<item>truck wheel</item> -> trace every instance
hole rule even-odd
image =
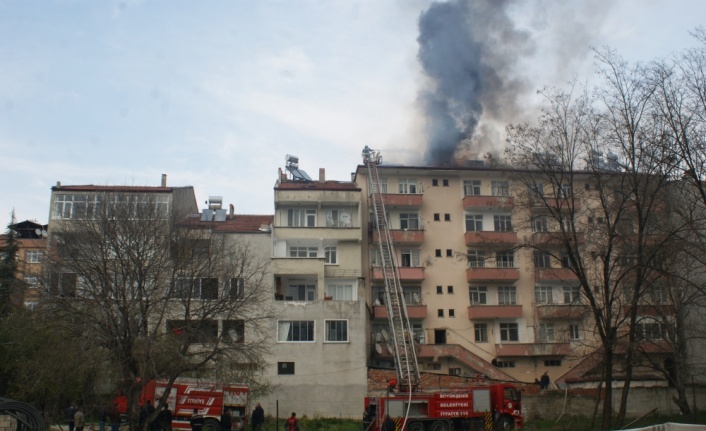
[[[431,424],[429,431],[449,431],[449,425],[447,422],[443,421],[436,421]]]
[[[221,431],[221,428],[219,422],[213,419],[206,419],[203,426],[202,431]]]
[[[413,421],[415,422],[409,422],[406,427],[406,431],[425,431],[423,422]]]
[[[507,415],[503,415],[496,421],[495,426],[495,430],[498,431],[506,431],[513,430],[514,428],[514,421],[509,417]]]

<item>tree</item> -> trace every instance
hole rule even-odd
[[[19,287],[19,282],[17,278],[18,272],[18,260],[19,244],[17,240],[17,233],[12,229],[15,222],[14,209],[11,214],[11,220],[7,228],[2,249],[0,264],[0,316],[6,316],[9,312],[11,308],[11,302]]]
[[[109,370],[115,369],[129,400],[131,429],[137,427],[139,394],[148,380],[160,378],[167,380],[167,388],[180,376],[207,376],[224,381],[234,381],[259,385],[258,375],[269,347],[265,326],[271,322],[272,312],[269,306],[268,269],[269,257],[247,240],[198,226],[194,221],[174,209],[168,211],[149,194],[105,193],[95,206],[85,211],[86,217],[59,222],[52,226],[49,239],[49,272],[46,282],[47,298],[46,305],[64,328],[82,341],[86,351],[102,352]],[[168,389],[156,404],[157,412],[170,394]]]

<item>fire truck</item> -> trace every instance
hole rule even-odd
[[[477,429],[494,429],[507,430],[522,427],[520,392],[511,384],[492,384],[481,386],[471,386],[456,390],[433,392],[425,391],[420,388],[420,376],[413,334],[398,273],[392,236],[388,225],[383,192],[377,166],[383,161],[380,153],[366,146],[361,154],[367,170],[374,229],[377,233],[380,261],[385,282],[385,302],[391,334],[388,344],[393,354],[397,378],[389,380],[387,390],[383,395],[366,397],[364,401],[364,430],[369,431],[380,431],[387,415],[393,420],[398,431],[453,431]]]
[[[245,385],[217,383],[213,381],[180,379],[174,382],[167,400],[173,415],[173,429],[191,430],[189,419],[195,408],[204,416],[204,431],[220,431],[220,417],[225,410],[231,410],[232,426],[234,430],[244,429],[247,418],[249,388]],[[165,391],[167,382],[160,380],[151,380],[145,386],[140,394],[139,403],[141,408],[148,400],[154,405]],[[114,399],[114,404],[121,415],[127,415],[127,397],[120,392]]]

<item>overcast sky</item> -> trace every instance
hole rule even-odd
[[[300,166],[314,178],[325,167],[327,179],[350,180],[365,145],[381,150],[385,161],[410,164],[421,163],[425,148],[424,119],[416,100],[429,81],[418,59],[419,20],[433,2],[417,0],[166,1],[0,0],[0,223],[6,227],[13,207],[18,220],[48,221],[51,188],[58,181],[65,185],[160,185],[161,175],[168,174],[168,186],[194,185],[200,207],[210,194],[223,196],[224,206],[233,203],[238,213],[273,214],[273,185],[288,153],[299,156]],[[631,62],[667,57],[695,43],[688,33],[706,20],[706,2],[700,0],[544,1],[503,1],[509,24],[523,40],[494,46],[492,52],[503,52],[511,61],[513,79],[523,81],[525,91],[564,83],[571,78],[591,79],[593,58],[588,47],[609,45]],[[529,115],[537,98],[531,90],[521,95],[522,115]],[[475,12],[467,21],[479,34],[489,22]],[[518,121],[517,113],[497,121]]]

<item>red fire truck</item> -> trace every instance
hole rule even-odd
[[[398,431],[453,431],[477,429],[507,429],[521,428],[522,424],[520,393],[510,384],[497,384],[469,387],[458,390],[442,392],[426,392],[419,389],[420,377],[412,328],[407,313],[403,289],[399,277],[393,239],[388,226],[385,200],[377,167],[382,161],[380,153],[366,146],[362,154],[368,173],[368,186],[370,190],[370,205],[373,215],[372,225],[376,231],[381,272],[385,281],[385,303],[391,333],[389,339],[386,332],[383,336],[394,358],[397,379],[391,379],[385,395],[366,397],[364,401],[364,430],[369,431],[380,431],[387,415],[393,420]]]
[[[243,429],[247,418],[249,389],[246,385],[226,384],[203,380],[194,380],[178,379],[172,386],[167,402],[173,413],[173,429],[191,430],[189,419],[195,408],[202,414],[205,420],[204,431],[220,431],[220,415],[226,410],[230,409],[233,420],[232,427],[235,430]],[[139,403],[141,408],[149,399],[154,406],[166,389],[166,381],[152,380],[147,383],[140,396]],[[127,397],[121,393],[116,396],[114,403],[121,415],[127,414]]]

